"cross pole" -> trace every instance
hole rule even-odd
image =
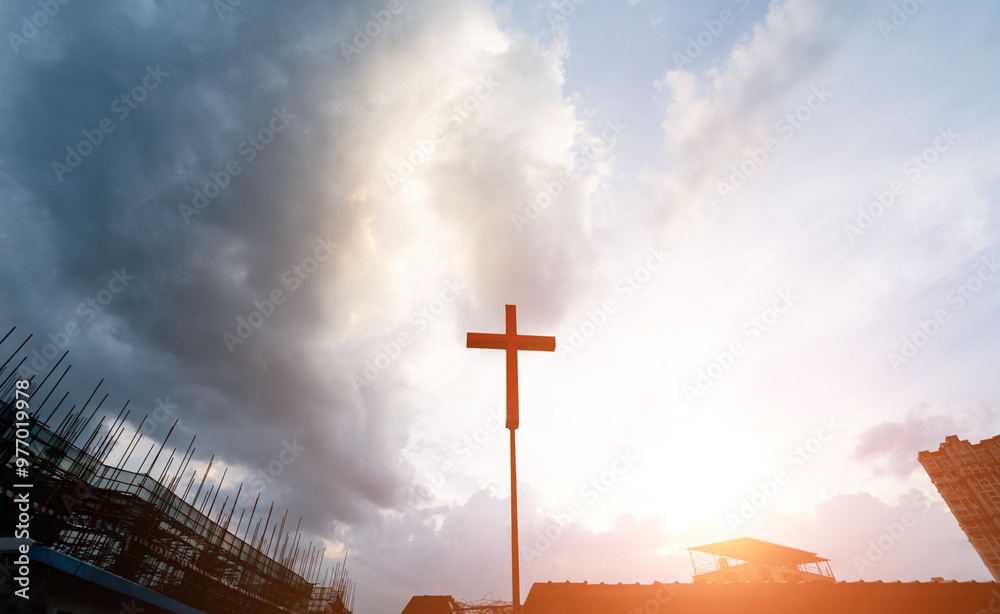
[[[556,346],[555,337],[518,335],[516,323],[516,305],[506,305],[506,332],[502,334],[476,333],[467,333],[467,348],[501,349],[506,351],[507,383],[507,407],[506,426],[510,431],[511,487],[512,557],[512,580],[513,614],[519,614],[521,607],[519,589],[519,562],[517,516],[515,431],[519,426],[517,352],[521,350],[538,351],[554,351]]]

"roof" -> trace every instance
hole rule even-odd
[[[872,614],[895,613],[918,614],[973,614],[987,609],[1000,595],[1000,584],[993,582],[879,582],[840,582],[694,583],[610,585],[603,584],[537,583],[531,588],[524,605],[524,614],[630,614],[634,612],[669,614],[701,614],[715,612],[737,612],[741,614]]]
[[[754,562],[774,566],[782,567],[830,561],[814,553],[748,537],[743,537],[730,540],[688,548],[686,550],[701,552],[749,562]]]
[[[454,599],[450,596],[426,596],[413,596],[404,609],[402,614],[453,614],[454,610]]]

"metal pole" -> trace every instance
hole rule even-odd
[[[521,610],[521,604],[519,590],[519,564],[518,541],[517,506],[516,473],[515,429],[511,428],[510,433],[511,481],[511,490],[512,554],[512,582],[513,614],[520,614]]]

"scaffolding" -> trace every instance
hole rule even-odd
[[[294,532],[285,530],[287,509],[279,524],[271,503],[265,519],[259,493],[244,525],[245,504],[233,530],[229,531],[243,489],[241,484],[230,506],[228,496],[214,512],[224,477],[201,496],[214,456],[189,500],[197,476],[194,470],[182,494],[177,494],[194,453],[194,437],[180,459],[175,448],[157,475],[150,475],[178,422],[173,425],[148,466],[146,461],[157,446],[151,446],[136,471],[125,469],[143,436],[138,431],[128,440],[120,459],[113,465],[106,462],[125,430],[128,402],[112,421],[107,414],[87,435],[90,424],[106,400],[107,395],[87,414],[103,380],[78,411],[73,405],[57,423],[54,419],[68,392],[43,419],[44,408],[71,367],[67,367],[46,395],[46,383],[63,362],[64,354],[40,384],[30,380],[31,400],[44,399],[31,405],[27,439],[31,473],[31,538],[37,543],[104,570],[209,614],[345,614],[353,611],[354,585],[347,574],[346,559],[322,574],[325,549],[300,544],[301,517]],[[23,358],[11,369],[7,368],[31,336],[0,366],[0,457],[11,460],[15,455],[17,424],[13,389]],[[0,536],[14,536],[18,509],[14,502],[15,464],[0,468]],[[14,330],[0,340],[1,345]]]

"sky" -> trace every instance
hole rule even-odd
[[[306,540],[325,543],[328,560],[347,556],[360,614],[400,612],[412,594],[511,599],[509,437],[503,426],[505,372],[502,352],[465,348],[466,332],[503,332],[505,304],[517,305],[519,333],[556,336],[556,353],[521,352],[517,457],[522,600],[533,583],[691,581],[690,547],[745,535],[820,553],[840,580],[991,580],[988,573],[915,457],[953,435],[974,442],[1000,434],[1000,382],[994,373],[1000,330],[1000,84],[1000,6],[995,2],[778,0],[493,2],[482,0],[359,1],[109,0],[99,3],[4,2],[0,12],[7,45],[0,58],[0,329],[17,328],[4,353],[29,334],[26,367],[46,374],[65,349],[73,367],[63,384],[81,403],[101,378],[112,416],[130,399],[131,418],[150,412],[142,446],[158,445],[178,419],[171,446],[197,435],[196,471],[216,457],[207,481],[234,495],[240,481],[301,519]]]

